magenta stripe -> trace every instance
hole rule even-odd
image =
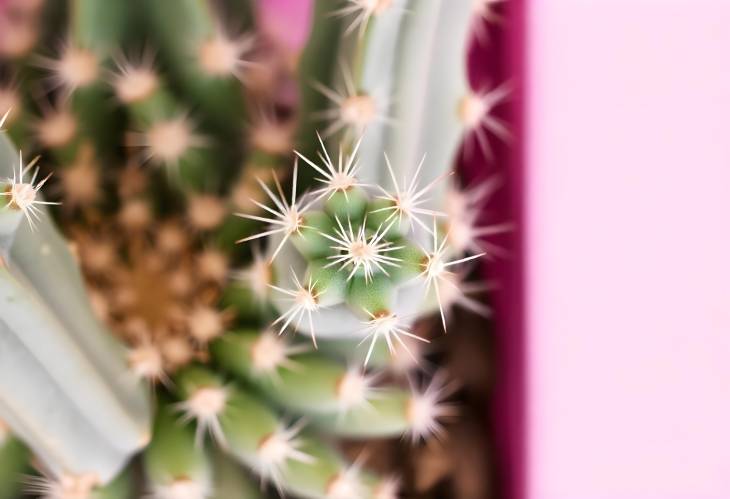
[[[512,98],[496,113],[508,122],[515,139],[512,144],[504,144],[492,138],[494,161],[488,161],[482,154],[476,154],[471,158],[462,158],[461,175],[467,185],[498,172],[503,178],[504,186],[490,202],[485,213],[485,224],[510,220],[516,223],[518,229],[510,234],[489,240],[509,250],[511,258],[486,262],[483,269],[485,278],[498,281],[500,288],[492,294],[496,325],[496,383],[493,399],[488,402],[487,412],[490,426],[495,429],[496,475],[498,483],[498,497],[508,499],[525,499],[525,385],[525,319],[524,266],[525,243],[521,228],[525,227],[523,182],[524,164],[525,56],[525,0],[507,0],[501,10],[505,21],[498,25],[489,25],[489,40],[487,44],[475,42],[469,52],[470,81],[474,89],[498,85],[507,80],[513,81],[515,89]]]

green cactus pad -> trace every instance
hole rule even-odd
[[[341,220],[353,220],[362,219],[368,203],[368,198],[367,193],[362,189],[357,187],[353,187],[345,191],[337,191],[326,197],[325,206],[326,211],[333,217],[337,217]]]
[[[308,259],[313,259],[322,258],[332,254],[331,241],[322,235],[322,232],[328,233],[332,230],[333,222],[329,216],[323,212],[312,211],[303,215],[303,222],[304,226],[299,232],[291,236],[291,240],[299,252]]]
[[[330,260],[323,259],[312,261],[309,265],[305,279],[309,280],[310,276],[315,285],[315,289],[320,293],[318,298],[321,306],[329,306],[338,304],[344,302],[349,285],[347,281],[347,276],[342,272],[338,270],[339,265],[333,265]]]
[[[360,315],[376,315],[387,312],[392,309],[395,297],[394,296],[395,286],[390,278],[382,274],[376,274],[369,280],[362,276],[353,277],[350,284],[347,295],[347,302],[353,310],[358,311]]]
[[[208,457],[204,449],[196,445],[194,432],[192,426],[183,424],[173,408],[169,403],[161,402],[154,425],[153,437],[144,454],[144,466],[147,477],[154,488],[164,488],[174,486],[175,482],[182,481],[192,488],[209,492],[211,479]]]

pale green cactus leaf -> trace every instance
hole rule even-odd
[[[79,272],[65,242],[53,226],[49,213],[41,205],[32,230],[28,219],[17,220],[19,210],[6,206],[0,215],[4,235],[15,225],[13,238],[3,238],[10,246],[0,266],[0,335],[3,385],[0,389],[0,411],[18,434],[56,475],[67,473],[78,474],[95,473],[103,483],[110,480],[136,450],[145,445],[149,438],[149,405],[144,389],[127,368],[122,348],[93,316]],[[0,178],[11,178],[18,155],[5,136],[0,135]]]
[[[395,132],[388,135],[385,150],[389,156],[397,179],[410,178],[424,154],[426,158],[422,172],[422,182],[426,183],[451,170],[456,150],[465,128],[459,118],[459,105],[468,92],[468,85],[466,77],[466,50],[473,11],[473,0],[435,0],[426,2],[411,0],[404,21],[403,32],[399,41],[395,79],[393,118],[396,124]],[[431,198],[430,208],[440,209],[445,182]],[[382,167],[379,178],[380,185],[390,185],[390,179],[387,171]]]
[[[212,499],[264,499],[264,494],[260,489],[259,485],[255,483],[253,478],[248,475],[247,471],[222,452],[216,451],[212,459],[214,474],[214,483]]]
[[[382,180],[383,154],[388,136],[392,134],[408,133],[399,126],[397,120],[392,116],[395,110],[396,64],[400,55],[398,48],[404,32],[403,26],[409,14],[409,0],[394,0],[384,13],[371,19],[364,42],[359,50],[362,52],[362,63],[359,69],[359,90],[373,99],[379,116],[364,129],[360,153],[361,165],[359,176],[366,183],[377,184]]]

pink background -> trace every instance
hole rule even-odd
[[[730,2],[719,0],[534,0],[528,8],[527,177],[528,401],[528,498],[535,499],[725,499],[730,497],[730,117]]]

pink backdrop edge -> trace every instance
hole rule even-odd
[[[726,62],[730,36],[730,3],[715,1],[624,1],[534,0],[529,9],[529,69],[527,150],[528,332],[528,497],[532,499],[726,499],[730,494],[730,278],[727,215],[730,211],[730,148],[727,137],[730,108],[730,67]]]

